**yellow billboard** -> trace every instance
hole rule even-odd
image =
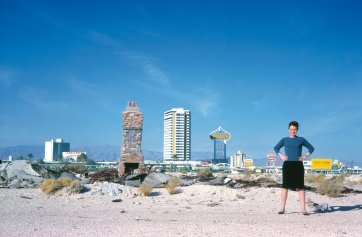
[[[253,160],[249,159],[246,159],[244,163],[245,167],[249,167],[253,166]]]
[[[332,168],[332,159],[324,158],[315,158],[311,159],[312,164],[311,167],[313,169],[314,169],[331,170]]]

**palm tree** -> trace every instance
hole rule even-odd
[[[33,157],[34,157],[32,153],[29,153],[27,156],[30,162],[31,162]]]
[[[81,153],[77,158],[77,162],[86,162],[87,160],[87,155],[85,153]]]

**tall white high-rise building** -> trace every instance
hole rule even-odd
[[[164,113],[164,142],[163,157],[164,161],[183,161],[190,160],[191,152],[191,115],[190,111],[182,108],[174,108]]]
[[[48,162],[61,161],[63,157],[62,158],[62,153],[65,152],[69,152],[70,150],[70,143],[66,143],[62,138],[59,138],[54,140],[48,141],[45,142],[45,153],[44,162]]]

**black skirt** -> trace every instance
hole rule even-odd
[[[304,189],[304,169],[303,162],[299,161],[284,161],[282,169],[283,175],[283,181],[282,188],[293,189],[291,190],[300,189]]]

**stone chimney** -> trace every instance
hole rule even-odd
[[[144,157],[141,148],[142,137],[143,115],[139,108],[138,103],[139,102],[129,101],[125,111],[122,114],[123,118],[122,135],[122,144],[120,154],[120,160],[119,175],[126,175],[138,171],[138,173],[144,173]]]

